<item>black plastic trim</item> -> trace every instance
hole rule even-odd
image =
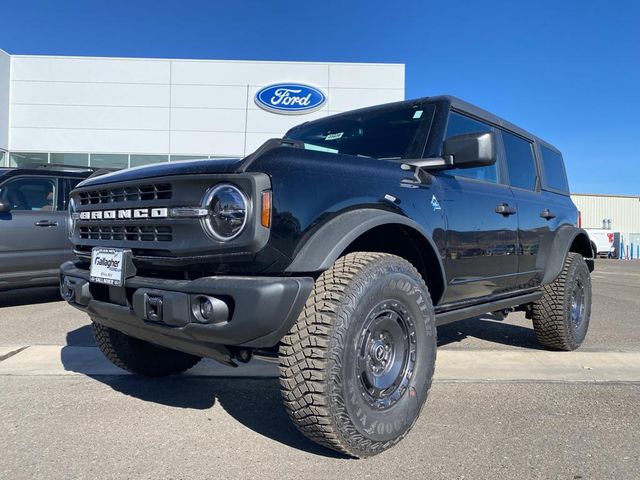
[[[75,299],[69,304],[87,313],[96,321],[123,331],[127,326],[141,330],[135,336],[153,342],[153,334],[161,334],[169,339],[208,344],[216,344],[265,348],[275,346],[297,319],[315,283],[312,277],[259,277],[219,276],[205,277],[194,280],[169,280],[136,276],[126,279],[124,289],[133,289],[134,305],[123,306],[91,298],[78,298],[83,285],[89,281],[89,272],[72,262],[66,262],[61,267],[61,278],[70,278],[76,289]],[[180,326],[180,309],[188,315],[186,298],[178,293],[193,295],[201,294],[223,299],[231,299],[233,307],[229,320],[221,323],[207,324],[190,323]],[[145,321],[136,294],[141,288],[143,293],[152,290],[155,295],[166,296],[168,302],[164,310],[174,312],[171,319],[173,327]],[[180,304],[173,310],[171,299],[178,299]],[[123,327],[114,326],[114,322]]]

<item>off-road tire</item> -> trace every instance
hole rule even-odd
[[[408,261],[394,255],[368,252],[355,252],[341,258],[319,277],[299,319],[282,341],[280,348],[280,384],[285,407],[295,426],[308,438],[331,449],[356,457],[368,457],[388,449],[404,438],[415,422],[426,400],[434,372],[436,352],[436,338],[435,317],[430,295],[420,274]],[[373,408],[360,390],[357,362],[362,356],[357,346],[359,339],[365,338],[363,327],[372,315],[387,306],[403,308],[412,325],[415,362],[404,391],[399,386],[396,390],[395,403],[382,410]]]
[[[543,295],[541,299],[533,303],[532,316],[535,335],[541,344],[551,349],[569,351],[574,350],[582,344],[587,333],[590,317],[592,292],[591,287],[590,273],[584,258],[578,253],[569,252],[566,259],[562,270],[555,281],[543,287]],[[571,318],[572,308],[572,293],[578,282],[584,287],[584,312],[581,320],[578,324]]]
[[[142,340],[132,337],[121,332],[93,321],[92,328],[97,345],[103,354],[115,365],[132,373],[153,377],[158,377],[179,374],[196,365],[202,359],[200,357],[174,350],[162,348]]]

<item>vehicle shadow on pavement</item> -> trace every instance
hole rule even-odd
[[[536,338],[532,327],[526,327],[507,322],[503,319],[493,314],[487,314],[481,316],[444,325],[438,327],[438,347],[460,342],[469,337],[472,337],[483,341],[515,347],[539,350],[545,350]]]
[[[210,410],[219,407],[241,424],[259,434],[293,448],[316,455],[333,458],[349,458],[338,453],[322,447],[304,437],[291,423],[282,403],[279,386],[277,378],[222,377],[173,376],[162,378],[151,378],[128,374],[116,375],[97,375],[87,374],[84,366],[78,364],[78,359],[72,352],[72,346],[77,345],[78,339],[83,339],[92,332],[88,325],[67,333],[67,346],[62,349],[61,360],[66,370],[78,372],[103,384],[122,394],[144,401],[179,409]]]
[[[59,301],[63,301],[60,295],[59,287],[56,286],[52,287],[37,287],[5,291],[0,293],[0,308],[47,303]]]

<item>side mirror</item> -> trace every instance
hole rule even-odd
[[[11,211],[11,206],[9,202],[2,200],[0,200],[0,213],[6,213]]]
[[[493,165],[497,159],[497,154],[495,136],[494,132],[482,132],[480,133],[471,133],[454,136],[444,141],[443,148],[443,155],[445,158],[449,156],[453,159],[453,164],[454,168],[469,168]]]

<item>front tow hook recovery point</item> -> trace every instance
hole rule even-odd
[[[153,322],[163,322],[163,300],[161,296],[158,296],[149,294],[145,294],[144,296],[145,304],[145,316],[146,320]]]

